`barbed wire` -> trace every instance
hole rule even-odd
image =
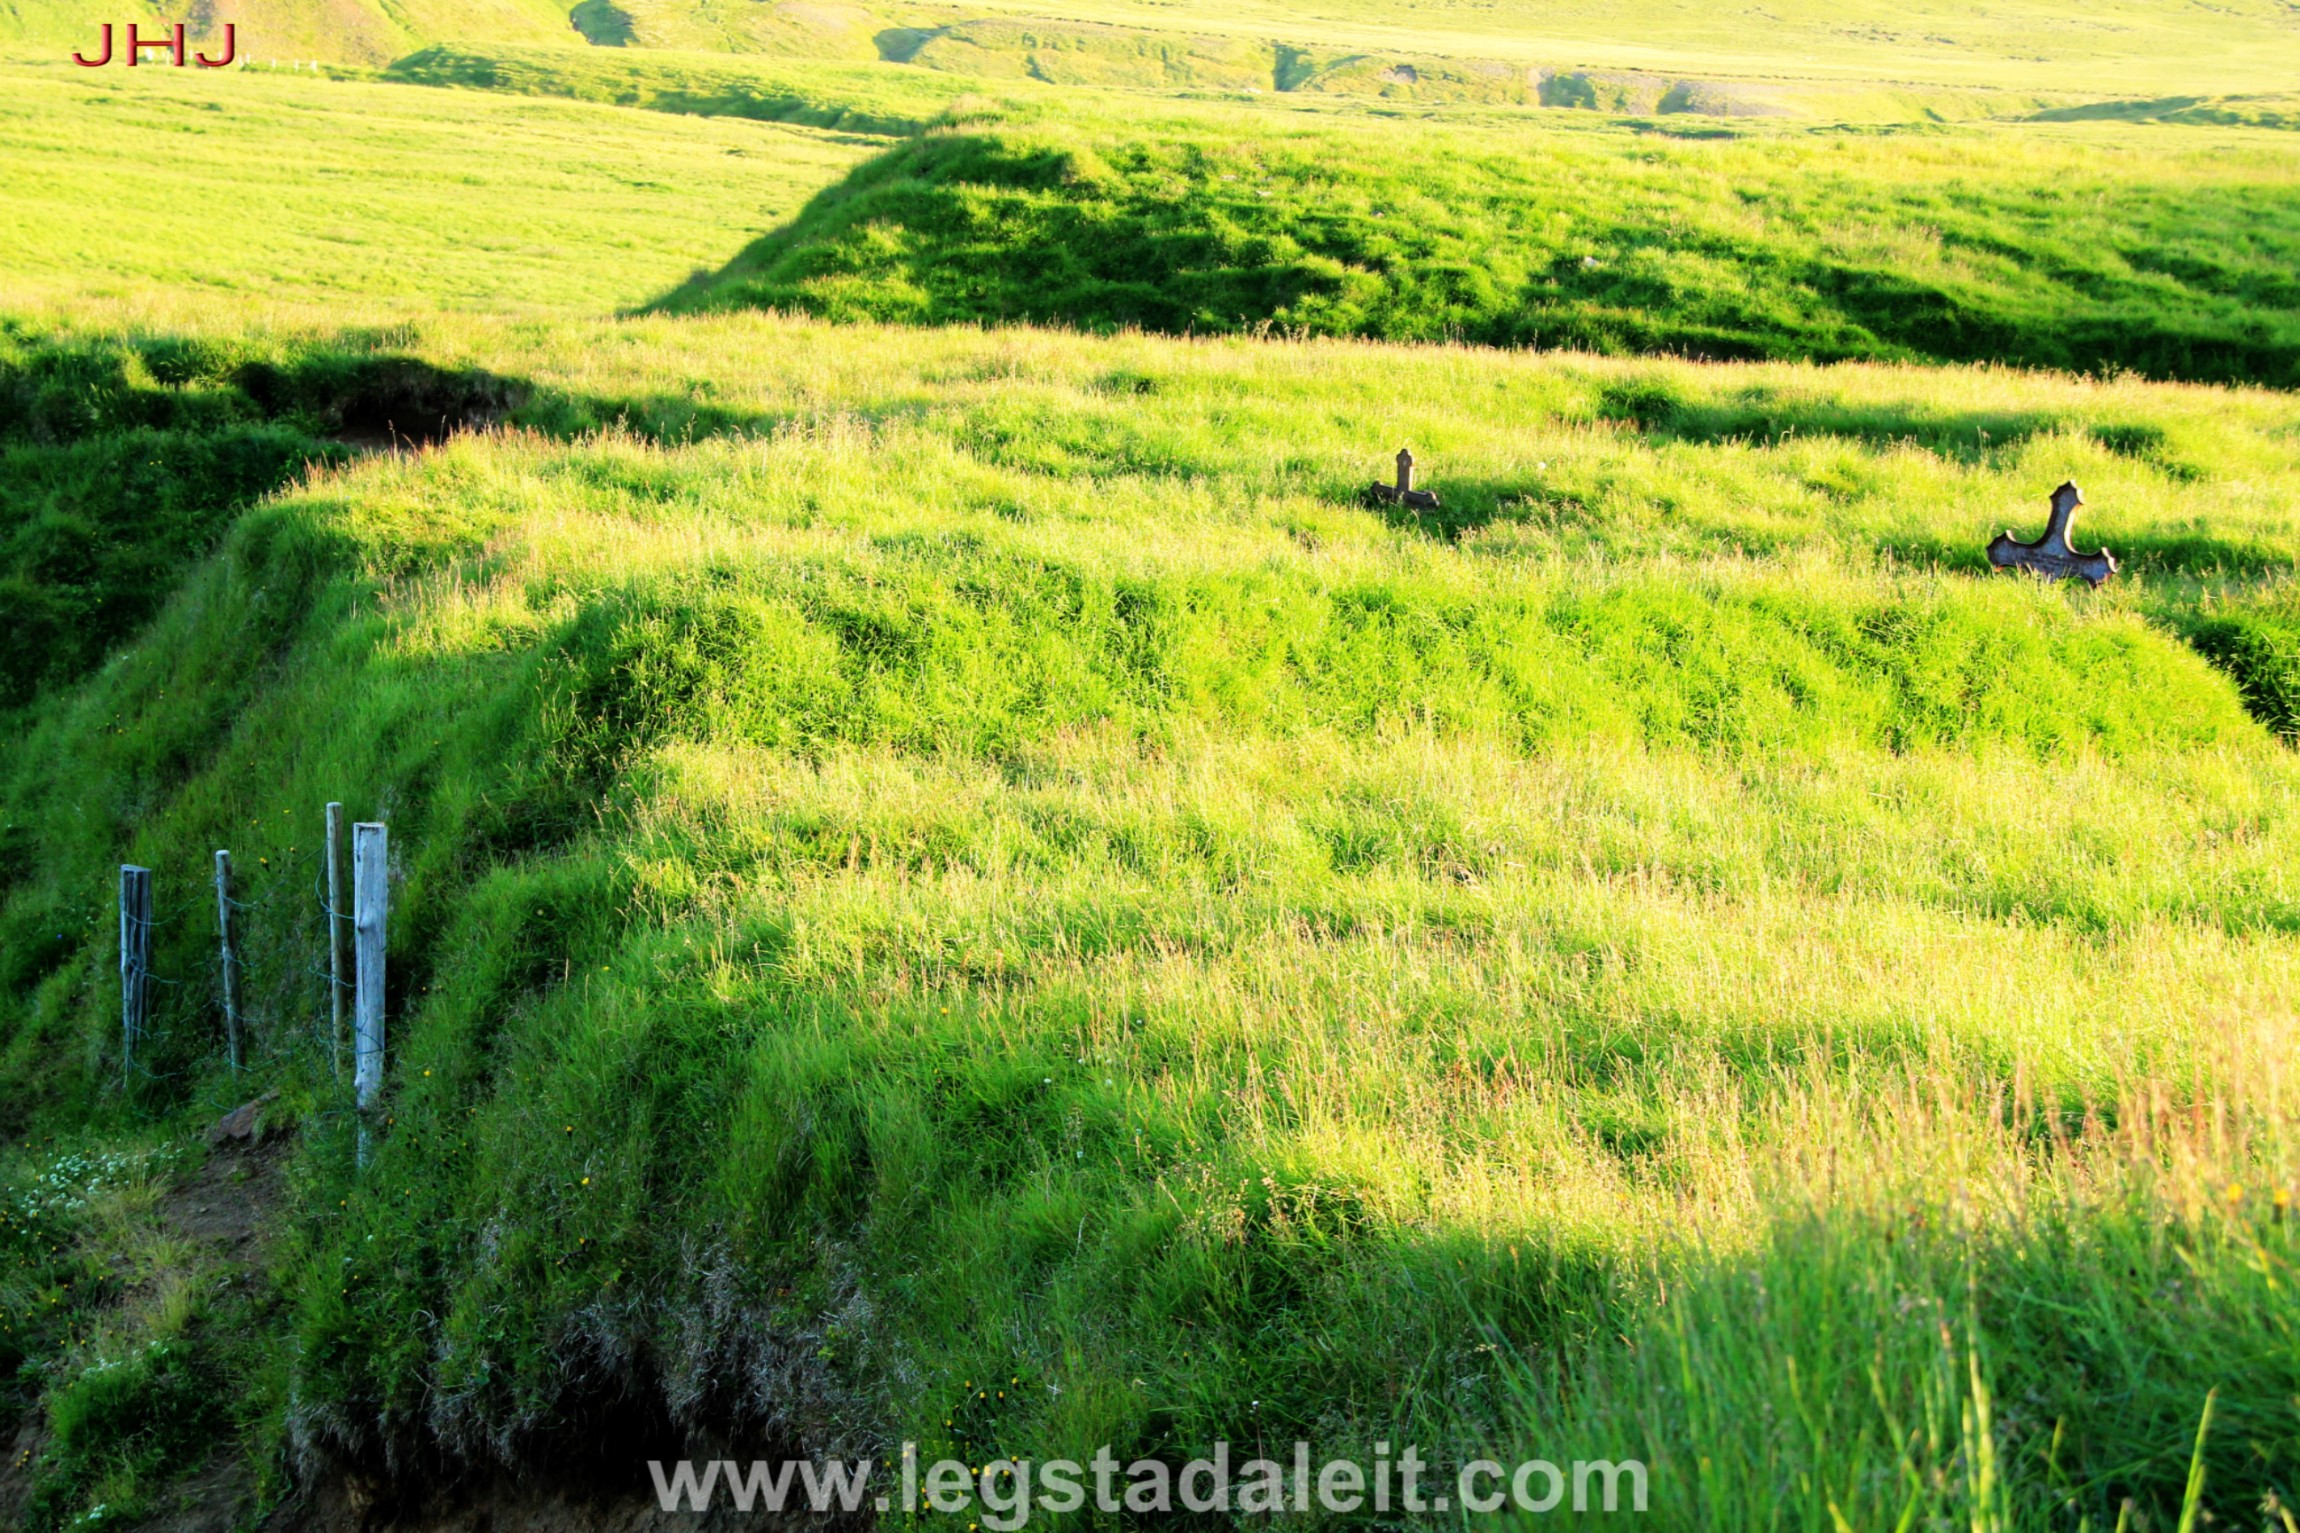
[[[256,857],[256,868],[235,864],[231,892],[215,888],[219,876],[210,870],[204,898],[154,900],[150,916],[122,912],[121,943],[133,953],[149,954],[164,940],[179,950],[189,938],[188,917],[217,923],[219,903],[234,916],[231,940],[210,965],[210,984],[187,988],[186,980],[155,971],[148,959],[123,967],[123,1009],[132,989],[139,1000],[133,1022],[123,1016],[122,1081],[177,1082],[196,1073],[196,1065],[156,1070],[147,1054],[166,1055],[195,1035],[212,1032],[225,1015],[224,992],[228,979],[239,980],[233,994],[242,1066],[334,1057],[342,1051],[330,995],[356,993],[355,982],[310,957],[310,920],[324,945],[333,935],[331,923],[353,919],[328,898],[324,846]],[[294,990],[315,981],[320,988],[316,1006],[295,1000]],[[281,1013],[310,1015],[310,1026],[274,1026]]]

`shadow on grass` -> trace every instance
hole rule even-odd
[[[14,328],[0,332],[0,608],[10,619],[0,637],[0,710],[20,706],[40,691],[84,676],[155,613],[190,565],[210,551],[239,512],[314,467],[342,463],[368,451],[422,449],[464,431],[512,424],[564,439],[611,427],[664,442],[771,428],[778,418],[667,395],[608,397],[561,391],[477,368],[446,368],[378,345],[385,338],[355,334],[278,351],[179,337],[90,340],[42,336]]]
[[[1524,521],[1552,514],[1560,503],[1540,484],[1532,480],[1448,476],[1427,485],[1437,491],[1441,503],[1433,510],[1420,510],[1372,498],[1361,489],[1358,501],[1395,530],[1428,536],[1450,542],[1497,522]]]
[[[1800,397],[1763,383],[1712,397],[1689,397],[1673,379],[1655,377],[1613,380],[1599,388],[1595,411],[1598,419],[1628,426],[1648,436],[1708,445],[1738,442],[1766,448],[1801,438],[1840,438],[1873,447],[1914,446],[1951,460],[1972,463],[2036,437],[2079,431],[2105,450],[2150,465],[2172,477],[2188,481],[2202,472],[2179,457],[2165,430],[2151,423],[2095,422],[2053,411],[2013,409],[1954,409],[1919,399],[1869,400]]]
[[[2202,614],[2175,614],[2172,619],[2188,643],[2233,679],[2252,714],[2289,744],[2300,745],[2300,605],[2289,588],[2234,600]]]
[[[2030,114],[2027,120],[2038,122],[2146,121],[2202,105],[2208,97],[2188,95],[2141,99],[2122,99],[2046,109]]]
[[[2104,547],[2117,556],[2126,580],[2175,577],[2257,580],[2292,573],[2295,566],[2290,550],[2258,539],[2220,536],[2181,530],[2078,532],[2074,540],[2080,548]],[[1932,533],[1888,533],[1877,538],[1875,548],[1905,564],[1961,573],[1987,574],[1993,571],[1985,556],[1986,539],[2002,527],[1955,542]],[[2016,537],[2033,538],[2041,533],[2045,519],[2041,514],[2008,523]]]
[[[635,25],[630,13],[606,0],[581,0],[569,12],[570,26],[594,46],[609,47],[631,46],[635,36]]]
[[[1768,447],[1802,437],[1841,438],[1879,447],[1907,443],[1959,461],[1978,461],[1990,451],[2062,429],[2064,419],[2047,411],[1949,411],[1914,401],[1793,400],[1756,387],[1722,399],[1683,400],[1654,385],[1609,386],[1599,397],[1600,417],[1633,425],[1644,434],[1706,445],[1739,442]]]
[[[905,104],[891,96],[874,102],[826,99],[821,92],[755,78],[732,60],[722,69],[699,64],[692,58],[668,62],[635,48],[608,73],[589,67],[564,68],[569,59],[543,50],[502,54],[444,45],[422,49],[390,64],[382,76],[398,83],[564,97],[673,114],[725,117],[804,125],[880,142],[887,136],[924,132],[940,102]],[[619,8],[592,1],[575,9],[574,25],[600,47],[627,47],[632,39],[632,19]]]

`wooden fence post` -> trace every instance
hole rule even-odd
[[[151,870],[139,866],[121,865],[119,889],[120,963],[122,990],[123,1058],[125,1068],[134,1068],[136,1048],[144,1034],[147,1017],[148,988],[152,919]]]
[[[355,1101],[361,1112],[368,1108],[381,1085],[384,1062],[384,1018],[387,897],[387,827],[380,823],[357,823],[353,829],[354,936],[355,950]]]
[[[345,976],[344,972],[343,905],[341,882],[343,805],[339,802],[330,802],[325,806],[326,914],[328,924],[331,991],[331,1044],[334,1075],[340,1083],[343,1073]]]
[[[227,1057],[231,1070],[237,1075],[242,1064],[233,929],[232,874],[230,853],[226,848],[215,851],[215,880],[222,978],[222,1000],[226,1029]]]

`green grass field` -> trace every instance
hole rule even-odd
[[[1735,358],[1982,360],[2215,381],[2300,382],[2294,160],[2282,144],[2195,146],[2180,129],[2094,129],[2013,139],[1981,129],[1915,142],[1774,134],[1661,145],[1635,132],[1396,124],[1382,131],[1270,125],[1247,113],[1189,118],[1146,137],[1141,119],[1121,116],[1096,133],[1071,112],[1040,128],[996,120],[955,126],[867,165],[724,269],[673,294],[672,308],[747,306],[922,323],[1029,321],[1170,332],[1254,330]]]
[[[780,225],[822,187],[890,144],[887,139],[808,126],[608,111],[535,98],[344,82],[318,92],[310,80],[251,70],[232,74],[227,100],[201,76],[27,68],[9,74],[0,105],[0,144],[11,167],[0,195],[0,261],[16,301],[201,297],[216,303],[398,301],[412,307],[551,312],[635,304],[725,255],[732,244]],[[248,238],[248,217],[261,217],[265,238]]]
[[[628,3],[578,7],[561,47],[396,10],[390,50],[340,49],[334,73],[0,71],[0,1420],[25,1455],[0,1506],[36,1530],[165,1519],[191,1490],[250,1528],[349,1471],[389,1485],[608,1463],[707,1441],[804,1454],[1190,1458],[1210,1444],[1420,1445],[1435,1459],[1639,1458],[1659,1528],[2286,1529],[2300,1507],[2299,1098],[2300,419],[2289,134],[2207,103],[2274,90],[2295,26],[2284,8],[2050,7],[1887,17],[1778,5],[1760,58],[1739,10],[1611,7],[1073,14],[1068,79],[1007,69],[1002,15]],[[1335,49],[1411,33],[1418,56],[1682,70],[1792,102],[1781,118],[1286,87],[1249,100],[1213,42],[1145,53],[1106,26],[1266,43],[1314,23]],[[326,801],[392,827],[391,1058],[364,1165],[329,1032],[317,838]],[[231,1163],[195,1130],[265,1090],[285,1165],[260,1258],[237,1278],[171,1223],[170,1192]],[[2072,477],[2123,573],[2098,592],[1992,574],[1980,550]],[[122,1056],[113,882],[122,861],[155,870],[157,1013],[133,1063]],[[224,1065],[206,868],[235,853],[248,1069]],[[1402,441],[1444,498],[1429,515],[1364,502]],[[1994,122],[1868,121],[1957,90]],[[2089,82],[2017,79],[2032,47]]]

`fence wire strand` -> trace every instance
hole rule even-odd
[[[314,935],[324,951],[332,935],[331,924],[352,919],[327,898],[324,846],[258,860],[260,893],[243,899],[249,868],[234,865],[232,893],[218,892],[212,867],[203,878],[211,897],[162,907],[155,897],[151,916],[121,912],[123,1007],[122,1082],[174,1083],[193,1076],[207,1041],[203,1038],[181,1068],[155,1069],[147,1055],[167,1055],[170,1044],[222,1029],[225,963],[236,978],[242,1064],[291,1062],[331,1055],[336,1047],[331,993],[356,994],[354,980],[336,975],[325,959],[308,957]],[[164,938],[186,943],[191,917],[217,922],[216,892],[234,916],[231,945],[224,951],[219,928],[210,962],[212,983],[187,989],[186,980],[155,971],[148,956]],[[277,1024],[309,1007],[313,1018],[309,1028]],[[318,996],[294,993],[315,980]],[[135,1015],[128,1015],[130,992],[136,995]],[[155,886],[161,874],[155,868],[148,876]]]

